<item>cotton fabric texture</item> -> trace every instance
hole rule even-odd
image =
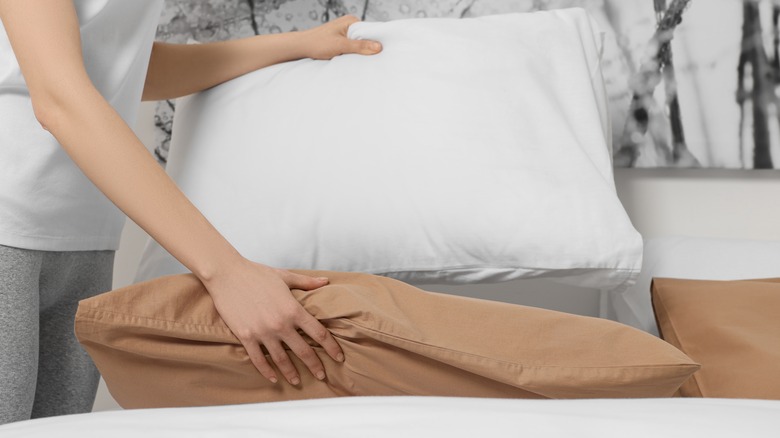
[[[100,377],[95,365],[76,339],[73,328],[78,301],[111,290],[114,251],[42,251],[16,248],[0,245],[0,348],[0,424],[51,416],[91,412]]]
[[[0,22],[0,244],[20,248],[53,251],[96,250],[117,250],[125,216],[80,170],[53,136],[42,128],[34,115],[28,89],[3,26]],[[155,32],[163,4],[163,0],[72,0],[78,15],[85,68],[92,82],[101,94],[129,126],[133,128],[140,102]]]
[[[317,437],[338,438],[428,438],[432,437],[469,438],[480,436],[495,438],[516,438],[521,435],[551,438],[591,437],[608,438],[623,438],[629,435],[634,438],[684,437],[731,438],[738,436],[757,438],[777,438],[777,420],[780,416],[780,402],[768,400],[713,399],[707,400],[684,398],[667,399],[551,400],[521,400],[437,397],[355,397],[348,398],[173,409],[136,409],[99,412],[88,415],[71,415],[45,421],[28,421],[0,427],[2,438],[135,438],[142,436],[174,438],[217,438],[234,437],[305,438]]]
[[[691,397],[780,399],[780,319],[777,314],[780,304],[780,278],[726,281],[716,281],[662,278],[655,278],[652,282],[652,300],[662,337],[688,354],[703,366],[680,389],[680,395]]]
[[[192,273],[167,276],[123,288],[80,302],[75,325],[77,336],[97,365],[115,399],[125,408],[213,405],[361,395],[423,395],[522,398],[669,397],[699,366],[675,348],[654,336],[611,321],[498,302],[427,292],[394,279],[366,274],[323,271],[295,271],[302,274],[329,277],[330,284],[314,291],[291,290],[296,299],[331,331],[344,352],[345,363],[334,362],[319,345],[313,347],[326,368],[327,380],[318,382],[293,354],[289,354],[299,371],[302,383],[296,387],[282,381],[273,385],[256,371],[243,347],[220,318],[206,289]]]
[[[342,55],[328,61],[304,59],[264,68],[178,102],[167,171],[183,191],[227,239],[246,257],[271,266],[384,274],[413,284],[438,283],[474,284],[544,276],[580,286],[622,289],[631,284],[641,265],[642,242],[616,195],[611,164],[609,118],[600,66],[601,32],[583,9],[569,9],[522,14],[509,14],[463,19],[438,18],[356,23],[349,27],[349,38],[379,40],[384,50],[374,56]],[[189,271],[155,242],[149,239],[136,281]]]
[[[495,438],[516,438],[521,435],[551,438],[591,437],[610,438],[706,437],[711,438],[749,437],[754,438],[777,438],[777,420],[780,416],[780,402],[767,400],[678,398],[663,399],[538,400],[400,396],[396,397],[361,397],[189,408],[116,410],[75,416],[65,416],[43,421],[28,421],[0,427],[2,438],[132,438],[144,437],[189,438],[263,437],[278,438],[428,438],[432,437],[469,438],[481,436]]]

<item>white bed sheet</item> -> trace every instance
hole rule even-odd
[[[780,401],[732,399],[671,399],[529,400],[405,396],[401,397],[353,397],[210,407],[154,409],[115,411],[40,419],[0,426],[0,438],[35,437],[81,438],[96,437],[128,438],[261,437],[409,438],[414,437],[600,437],[710,437],[780,437]]]

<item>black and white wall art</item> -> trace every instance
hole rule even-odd
[[[606,34],[603,61],[604,78],[607,85],[611,115],[615,168],[703,168],[770,169],[780,167],[780,0],[167,0],[157,35],[158,40],[181,43],[218,41],[255,35],[307,29],[344,14],[351,14],[366,21],[382,21],[412,18],[441,17],[464,18],[503,13],[524,12],[581,6],[591,13]],[[155,121],[158,133],[155,153],[163,164],[166,159],[176,102],[164,101],[158,104]]]

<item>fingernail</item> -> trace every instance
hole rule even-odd
[[[274,382],[274,384],[278,382],[277,378],[276,377],[272,377],[269,379],[273,384]]]
[[[341,353],[340,352],[337,356],[337,361],[342,362],[346,359],[345,358],[343,354]]]
[[[317,279],[320,281],[326,281],[327,283],[328,279],[327,277],[318,277]]]
[[[300,379],[297,377],[293,377],[290,382],[293,385],[298,385],[300,383]]]
[[[371,49],[375,51],[379,51],[381,49],[381,45],[379,43],[375,42],[370,44]]]
[[[323,371],[319,371],[318,373],[317,371],[316,377],[320,380],[324,380],[325,376],[325,373]]]

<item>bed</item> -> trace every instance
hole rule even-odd
[[[359,397],[196,408],[145,409],[87,414],[29,421],[0,427],[0,434],[5,438],[25,438],[57,436],[62,438],[164,436],[169,438],[258,436],[295,438],[300,437],[467,437],[480,436],[503,437],[531,436],[542,437],[678,437],[705,436],[711,438],[741,436],[760,437],[776,437],[780,415],[780,401],[713,399],[575,400],[511,400],[439,397],[409,397]]]
[[[349,55],[331,63],[303,60],[263,69],[179,102],[167,172],[206,216],[245,255],[273,266],[366,273],[420,286],[430,283],[470,284],[541,278],[603,290],[605,315],[621,307],[619,299],[649,293],[649,285],[636,281],[643,276],[643,240],[630,222],[615,193],[611,156],[610,128],[600,64],[600,31],[584,10],[574,9],[531,14],[512,14],[464,20],[400,20],[388,23],[359,23],[350,28],[350,37],[382,40],[385,54],[375,63]],[[124,338],[136,336],[145,360],[158,353],[145,338],[122,327],[118,336],[95,340],[111,330],[91,324],[87,343],[115,395],[137,409],[34,420],[0,427],[1,437],[72,436],[301,436],[517,436],[523,434],[538,436],[776,436],[780,420],[780,401],[739,398],[674,398],[671,390],[660,398],[591,398],[578,392],[579,400],[541,400],[426,395],[336,397],[195,407],[199,400],[176,401],[180,407],[150,408],[155,400],[132,388],[143,384],[143,359],[122,384],[127,369],[113,356]],[[154,282],[168,275],[183,282],[187,271],[154,242],[149,241],[136,280]],[[647,324],[635,329],[605,321],[576,320],[620,331],[620,339],[639,340],[653,346],[674,349],[653,335]],[[276,216],[254,205],[256,199],[272,200]],[[342,118],[357,122],[347,130],[332,130]],[[285,178],[285,165],[296,162],[297,178]],[[646,324],[652,311],[647,305],[635,319]],[[239,347],[231,347],[237,362],[221,368],[241,368]],[[191,357],[178,356],[180,369],[192,368]],[[464,42],[443,51],[442,39]],[[204,339],[182,337],[190,348]],[[248,126],[264,133],[260,138],[247,134]],[[179,390],[190,389],[192,384],[179,382]],[[214,341],[229,347],[229,338]],[[622,361],[619,348],[612,360]],[[152,334],[156,343],[164,333]]]

